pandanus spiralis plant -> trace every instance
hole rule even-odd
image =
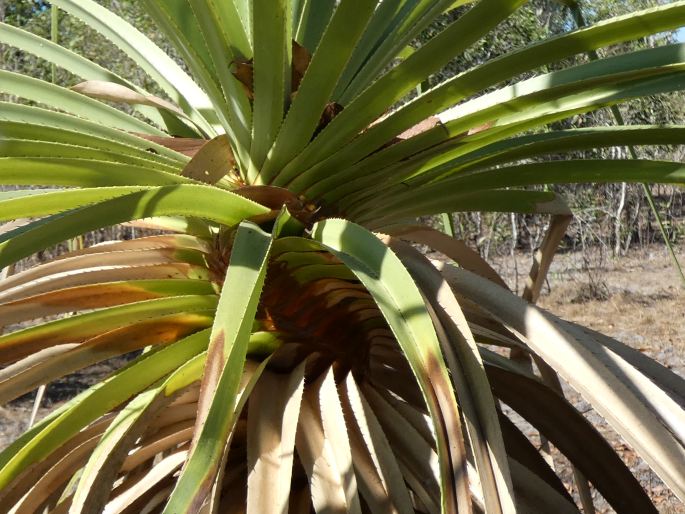
[[[565,201],[544,184],[592,182],[684,182],[683,164],[663,161],[546,159],[584,149],[683,143],[685,127],[640,125],[551,130],[552,122],[646,96],[679,91],[685,86],[685,46],[673,44],[566,67],[545,68],[569,58],[685,25],[685,2],[679,1],[576,29],[481,63],[412,97],[416,88],[526,4],[523,0],[142,0],[142,4],[184,63],[183,67],[122,18],[91,0],[54,0],[51,6],[83,21],[131,58],[160,87],[157,95],[55,43],[8,24],[0,24],[0,41],[70,72],[77,80],[62,86],[10,71],[0,71],[0,90],[18,101],[0,102],[0,185],[17,186],[0,194],[0,218],[8,224],[0,237],[0,268],[93,230],[124,224],[150,229],[144,236],[76,249],[0,281],[0,362],[0,398],[4,403],[85,367],[121,355],[134,354],[128,364],[50,413],[0,453],[0,509],[4,512],[61,512],[434,513],[593,512],[590,483],[618,513],[657,512],[650,498],[607,441],[563,395],[562,382],[574,388],[625,439],[680,499],[685,498],[685,383],[681,377],[621,342],[556,317],[535,306],[553,255],[572,216]],[[465,211],[546,214],[551,220],[522,297],[515,295],[493,268],[465,243],[415,221],[421,216]],[[578,495],[574,500],[547,459],[550,444],[572,463]],[[411,45],[435,19],[455,8],[462,15],[418,48]],[[544,447],[535,446],[511,412],[516,412],[539,432]],[[431,248],[431,261],[418,246]]]

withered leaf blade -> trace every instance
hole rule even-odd
[[[249,61],[235,61],[233,64],[235,68],[233,74],[243,86],[246,94],[251,101],[254,97],[253,88],[254,73],[252,60]]]
[[[397,136],[397,139],[401,140],[405,140],[420,134],[435,127],[441,123],[439,118],[435,116],[432,116],[427,118],[415,125],[406,130]]]
[[[196,138],[172,137],[156,136],[139,133],[134,134],[142,138],[162,146],[178,152],[190,157],[192,157],[208,142],[204,139]]]
[[[311,54],[305,47],[299,44],[294,39],[292,42],[292,91],[297,91],[311,60]]]
[[[231,171],[236,163],[228,138],[224,133],[207,142],[193,157],[183,170],[182,175],[192,179],[210,184],[214,184]]]
[[[96,80],[88,80],[71,87],[71,90],[92,98],[108,101],[117,102],[135,105],[136,104],[165,109],[181,115],[185,117],[185,114],[176,106],[170,102],[152,95],[145,95],[131,89],[123,85],[111,82]]]
[[[332,103],[327,104],[321,116],[317,129],[315,130],[314,137],[320,133],[335,117],[343,111],[343,106],[334,102],[330,102]]]

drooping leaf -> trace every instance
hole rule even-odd
[[[188,460],[164,511],[171,513],[199,509],[207,498],[219,468],[230,434],[241,408],[237,397],[251,330],[266,272],[266,266],[271,246],[271,237],[252,224],[244,223],[238,228],[212,331],[198,407],[197,431]],[[241,312],[239,316],[233,315],[237,311]],[[242,404],[247,400],[243,395]]]
[[[204,349],[208,341],[209,331],[203,331],[162,350],[145,354],[140,357],[105,381],[86,391],[52,413],[24,434],[0,454],[0,482],[2,486],[1,497],[11,493],[11,483],[30,466],[37,465],[91,422],[155,382]]]
[[[465,475],[465,459],[459,419],[454,417],[456,404],[433,327],[420,295],[407,271],[392,252],[372,234],[358,226],[343,220],[329,220],[318,223],[313,229],[313,236],[347,265],[372,294],[403,349],[421,388],[435,427],[441,471],[442,506],[447,509],[455,508],[457,504],[464,509],[470,510],[471,506]]]

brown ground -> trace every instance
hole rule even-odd
[[[685,376],[685,289],[665,249],[656,246],[641,250],[632,251],[629,255],[616,260],[592,255],[589,270],[584,268],[583,258],[579,253],[561,254],[556,256],[539,302],[540,306],[563,318],[595,329],[639,349]],[[506,279],[513,289],[516,282],[512,258],[498,258],[493,265]],[[519,293],[531,262],[530,257],[521,255],[517,258]],[[676,251],[685,267],[685,247]]]
[[[681,288],[679,278],[662,247],[654,247],[634,252],[619,260],[601,259],[598,254],[593,256],[588,270],[581,255],[576,253],[557,256],[539,304],[543,307],[564,318],[596,329],[644,351],[685,377],[685,289]],[[567,395],[607,437],[638,477],[659,507],[660,512],[667,514],[685,513],[685,505],[673,497],[646,465],[574,391],[567,389]],[[39,419],[74,394],[103,378],[112,369],[112,365],[102,364],[87,369],[49,386],[44,406],[40,410]],[[5,447],[25,430],[33,402],[33,392],[0,409],[0,449]],[[513,287],[517,283],[513,258],[497,258],[494,265]],[[519,275],[519,290],[530,265],[530,256],[520,255],[516,258]],[[557,457],[560,468],[571,488],[570,469]],[[599,498],[600,513],[614,512]],[[678,252],[685,261],[685,248]]]

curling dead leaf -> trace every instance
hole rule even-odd
[[[139,133],[136,133],[137,136],[190,157],[193,157],[208,141],[204,139],[194,138],[172,137],[156,136]]]
[[[167,101],[152,95],[145,95],[137,92],[123,85],[111,82],[96,80],[89,80],[71,87],[72,90],[89,97],[101,100],[130,104],[137,104],[164,109],[175,113],[185,118],[185,114],[175,105]]]
[[[305,47],[300,45],[294,40],[292,42],[292,91],[296,92],[299,88],[300,83],[308,67],[311,60],[311,55]]]
[[[214,184],[231,171],[234,167],[236,163],[228,138],[224,133],[209,141],[200,148],[183,170],[182,175],[208,184]]]
[[[233,63],[235,69],[233,74],[243,86],[244,90],[251,101],[254,98],[253,87],[253,65],[252,61],[237,61]]]
[[[247,513],[279,514],[286,511],[290,489],[294,453],[295,435],[304,383],[304,363],[288,375],[274,373],[268,371],[263,374],[249,399],[247,440],[248,444],[247,450],[249,474],[248,478]]]

